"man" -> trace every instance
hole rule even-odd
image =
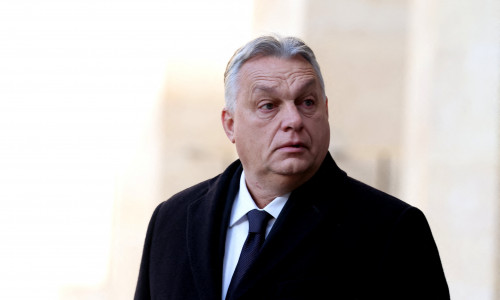
[[[351,178],[338,168],[328,151],[329,143],[328,103],[319,66],[311,49],[298,39],[265,36],[255,39],[237,51],[228,64],[225,75],[225,90],[226,106],[222,113],[222,123],[229,140],[235,144],[239,158],[221,174],[181,192],[157,207],[150,222],[146,238],[135,299],[449,299],[449,293],[438,252],[426,219],[420,210]]]

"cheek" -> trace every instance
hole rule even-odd
[[[319,118],[317,119],[313,119],[309,124],[309,131],[314,138],[318,139],[320,140],[316,142],[328,142],[330,135],[329,124],[328,119],[323,118]]]
[[[238,120],[240,122],[235,122],[234,131],[235,142],[239,148],[238,151],[244,151],[253,156],[258,156],[260,152],[271,147],[274,137],[279,129],[279,124],[277,124],[272,120],[261,120],[257,118],[250,118],[242,114]]]
[[[239,126],[235,126],[234,136],[235,138],[235,144],[238,154],[246,156],[251,156],[257,147],[258,141],[256,141],[258,135],[256,133],[256,129],[250,126],[246,126],[246,124],[239,124]]]

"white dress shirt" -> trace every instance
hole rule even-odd
[[[270,214],[273,218],[268,222],[266,230],[266,238],[276,219],[282,210],[290,195],[290,193],[277,197],[265,207],[263,209],[259,209],[255,203],[248,190],[246,185],[245,176],[243,171],[240,178],[240,185],[238,194],[236,196],[232,207],[229,225],[226,236],[224,261],[223,262],[223,280],[222,299],[225,299],[230,282],[239,259],[240,253],[248,234],[249,225],[246,214],[250,211],[254,209],[263,210]]]

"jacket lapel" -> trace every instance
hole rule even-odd
[[[231,165],[216,179],[214,183],[205,194],[191,204],[188,209],[187,222],[187,236],[186,240],[190,265],[196,286],[195,287],[198,291],[201,299],[215,299],[219,300],[221,296],[223,259],[225,244],[226,229],[228,225],[232,203],[239,187],[239,178],[238,174],[241,174],[241,164],[237,161]]]

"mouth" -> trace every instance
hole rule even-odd
[[[293,142],[291,143],[287,143],[280,146],[279,149],[283,150],[284,151],[295,151],[302,150],[306,148],[304,144],[299,142]]]

